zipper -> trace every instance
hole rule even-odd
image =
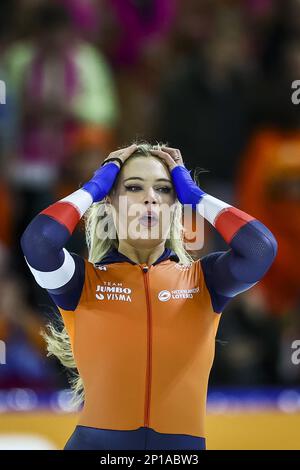
[[[149,272],[149,267],[146,265],[140,265],[143,272],[144,283],[145,287],[147,307],[147,360],[146,379],[145,396],[144,419],[144,426],[149,428],[150,406],[151,387],[152,365],[152,324],[151,309],[149,291],[149,278],[148,280]]]

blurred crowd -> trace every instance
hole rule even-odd
[[[20,250],[20,237],[26,226],[37,213],[55,201],[75,190],[90,177],[109,152],[138,138],[154,142],[163,141],[181,150],[188,169],[203,168],[208,171],[199,173],[199,183],[205,191],[249,213],[267,225],[277,238],[279,246],[276,262],[260,283],[232,301],[223,313],[217,338],[215,362],[210,381],[211,385],[300,385],[300,367],[291,362],[293,340],[300,339],[300,106],[292,103],[292,83],[300,77],[300,0],[1,0],[0,33],[0,79],[6,83],[6,101],[0,108],[0,338],[6,344],[7,364],[0,365],[0,388],[28,387],[40,390],[50,390],[66,386],[66,376],[54,359],[47,359],[40,328],[59,314],[47,293],[36,285]],[[205,247],[195,255],[201,256],[213,250],[229,249],[212,227],[205,224]],[[69,243],[67,249],[86,255],[84,228],[81,224]]]

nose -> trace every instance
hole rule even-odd
[[[158,203],[156,194],[155,193],[153,189],[154,188],[150,188],[148,192],[145,194],[144,199],[144,203],[147,204],[156,204]]]

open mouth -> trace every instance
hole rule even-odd
[[[139,219],[139,222],[143,225],[149,227],[149,226],[153,226],[157,224],[159,220],[157,215],[153,212],[147,212],[147,213],[142,215]]]

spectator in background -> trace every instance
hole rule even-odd
[[[61,0],[62,4],[65,6],[71,17],[74,25],[81,36],[88,40],[95,40],[99,29],[100,13],[100,8],[98,7],[99,1],[97,0]]]
[[[13,3],[7,0],[3,0],[1,4],[0,27],[0,80],[5,83],[5,103],[0,102],[0,276],[4,276],[9,267],[10,259],[10,254],[12,238],[12,194],[7,179],[7,175],[6,166],[10,156],[9,153],[13,140],[15,131],[15,97],[9,83],[3,58],[10,41],[13,28],[13,15],[11,9]]]
[[[238,180],[239,202],[256,216],[268,223],[279,242],[279,248],[277,258],[272,268],[262,281],[261,285],[256,289],[263,289],[268,309],[277,314],[283,314],[296,307],[300,301],[300,267],[299,263],[300,255],[299,247],[300,233],[300,130],[288,131],[277,129],[265,129],[256,134],[249,145]]]
[[[261,52],[262,64],[262,70],[269,80],[273,80],[275,72],[280,74],[285,70],[279,66],[283,65],[281,61],[282,57],[282,47],[290,38],[299,36],[300,30],[300,4],[298,0],[273,0],[268,2],[272,4],[272,7],[268,9],[266,7],[265,24],[255,33],[257,46]],[[255,19],[257,22],[257,15]]]
[[[165,73],[168,67],[168,61],[170,52],[168,40],[171,33],[177,10],[178,0],[100,0],[100,13],[101,17],[98,42],[106,54],[115,71],[121,106],[121,116],[118,134],[121,143],[131,140],[134,131],[134,135],[146,140],[152,137],[153,124],[155,123],[158,103],[158,89],[161,78]]]
[[[172,27],[176,11],[178,0],[101,0],[100,5],[105,12],[101,18],[101,29],[100,33],[103,47],[115,68],[119,70],[123,68],[133,68],[139,61],[144,49],[149,43],[157,38],[162,42]]]
[[[219,385],[260,386],[277,384],[279,379],[278,363],[280,356],[280,334],[279,323],[267,313],[262,297],[252,293],[252,289],[241,295],[239,299],[235,299],[222,317],[216,345],[216,356],[210,385]]]
[[[12,237],[12,217],[13,210],[12,195],[9,187],[4,179],[0,178],[0,241],[0,276],[4,276],[9,267],[11,259]]]
[[[16,276],[9,275],[1,276],[0,291],[0,339],[5,342],[6,348],[6,362],[0,366],[0,389],[20,387],[32,389],[38,391],[47,391],[54,390],[59,386],[64,385],[62,378],[60,384],[55,361],[47,360],[45,343],[40,333],[41,328],[43,325],[36,315],[26,306],[23,286],[17,281]]]
[[[7,154],[12,141],[15,128],[15,97],[12,89],[11,89],[6,69],[4,59],[5,53],[10,43],[13,27],[13,15],[11,9],[11,2],[4,0],[1,3],[0,28],[0,80],[4,82],[6,87],[5,105],[0,101],[0,159],[1,177],[3,178],[5,167],[5,156],[7,159]]]
[[[90,44],[80,39],[64,6],[58,2],[44,2],[34,12],[35,35],[29,42],[22,41],[12,45],[6,55],[7,70],[10,84],[14,87],[18,99],[19,127],[16,139],[15,156],[10,169],[11,181],[14,186],[16,207],[14,213],[17,219],[15,231],[16,241],[30,219],[40,210],[51,203],[55,198],[54,192],[65,168],[72,168],[72,158],[78,149],[78,145],[86,151],[97,149],[99,162],[113,142],[114,129],[118,118],[118,104],[112,76],[104,57]],[[15,260],[22,259],[18,249]]]
[[[192,168],[201,167],[210,171],[200,183],[207,192],[213,193],[232,204],[236,203],[233,197],[233,182],[238,158],[247,141],[250,127],[250,109],[248,94],[251,67],[247,65],[248,55],[246,33],[239,9],[232,7],[220,10],[206,5],[204,12],[191,3],[202,19],[199,32],[188,36],[185,60],[180,59],[169,67],[167,76],[160,90],[160,111],[157,120],[156,134],[160,140],[166,141],[174,147],[181,148],[188,166]],[[205,223],[206,247],[208,251],[220,247],[225,249],[223,240]],[[191,15],[187,15],[189,20],[185,22],[187,29],[193,23]],[[186,3],[182,8],[190,9],[190,5]]]
[[[261,309],[269,316],[273,315],[273,321],[279,325],[278,341],[280,346],[279,354],[275,362],[278,382],[290,385],[300,383],[299,367],[295,367],[291,360],[293,341],[299,338],[300,326],[299,318],[300,300],[300,267],[299,263],[300,253],[299,245],[300,235],[300,107],[292,102],[292,82],[300,77],[300,37],[297,31],[297,19],[288,14],[289,7],[279,21],[284,27],[277,26],[277,33],[269,43],[265,56],[265,79],[258,82],[256,88],[256,99],[253,116],[256,127],[241,160],[237,174],[236,185],[237,203],[242,205],[270,226],[278,241],[278,253],[275,262],[260,284],[252,289],[253,298],[260,299]],[[300,7],[299,2],[292,1],[284,6],[292,5]],[[244,302],[250,303],[247,294]]]
[[[196,42],[194,49],[190,47],[190,54],[184,62],[180,62],[177,69],[172,67],[161,91],[161,112],[157,131],[160,138],[167,141],[175,147],[182,148],[188,164],[192,167],[201,166],[211,171],[206,180],[210,187],[206,189],[231,202],[232,198],[232,186],[234,174],[239,155],[244,147],[249,133],[249,109],[247,97],[249,78],[249,67],[244,65],[247,58],[247,48],[246,33],[238,11],[231,8],[222,12],[221,16],[215,14],[213,24],[210,11],[207,20],[211,26],[209,33],[203,26],[203,31],[207,36],[205,40]]]
[[[241,205],[270,226],[278,241],[279,248],[277,258],[271,269],[257,288],[263,290],[267,309],[276,314],[285,314],[300,306],[300,249],[299,245],[300,235],[300,107],[292,103],[291,96],[293,92],[291,85],[293,80],[300,75],[300,41],[293,39],[285,43],[278,71],[273,81],[266,85],[258,96],[260,106],[265,106],[264,111],[260,113],[262,121],[260,126],[253,135],[241,163],[236,183],[238,200]]]

